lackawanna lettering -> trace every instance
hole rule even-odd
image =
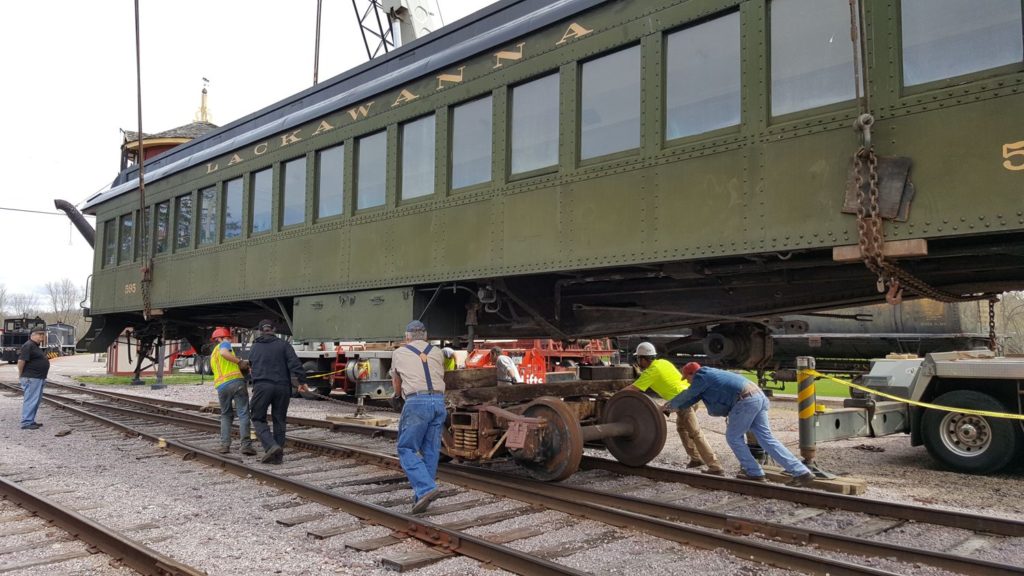
[[[263,155],[270,151],[271,142],[275,145],[275,150],[279,150],[308,138],[318,136],[342,126],[344,122],[353,123],[368,118],[376,101],[372,100],[343,111],[337,115],[320,119],[309,125],[259,143],[248,149],[234,152],[228,157],[224,166],[229,167]],[[494,65],[487,64],[490,71],[524,59],[524,51],[527,41],[514,44],[514,49],[506,49],[493,53]],[[456,72],[443,73],[436,76],[437,84],[436,91],[462,83],[465,78],[464,74],[467,64],[455,68]],[[560,46],[589,34],[594,31],[573,21],[554,45]],[[398,90],[397,96],[389,108],[394,108],[416,100],[421,96],[407,86]],[[206,164],[206,175],[219,171],[224,158]],[[482,60],[470,64],[482,64]]]

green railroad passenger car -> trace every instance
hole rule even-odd
[[[143,335],[185,336],[197,343],[212,325],[251,326],[260,317],[277,314],[297,340],[396,339],[410,317],[423,317],[435,337],[544,336],[562,339],[684,328],[725,330],[741,364],[757,363],[764,324],[744,322],[778,314],[881,301],[878,283],[893,296],[958,296],[1018,289],[1024,284],[1024,44],[1021,0],[868,0],[852,11],[847,0],[507,0],[146,162],[146,211],[139,213],[138,166],[122,171],[111,188],[89,199],[83,211],[96,216],[98,233],[90,294],[93,328],[84,341],[94,350],[103,350],[126,325]],[[866,136],[877,154],[855,157]],[[875,186],[868,167],[877,158]]]

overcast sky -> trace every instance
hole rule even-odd
[[[3,79],[3,136],[0,140],[0,159],[4,173],[0,190],[1,283],[9,293],[39,293],[42,305],[45,283],[66,278],[82,286],[92,269],[92,250],[65,217],[6,210],[10,208],[54,212],[53,199],[65,199],[76,205],[110,183],[118,172],[122,129],[137,131],[134,9],[132,0],[56,0],[47,2],[5,2],[0,9],[0,74]],[[203,78],[209,78],[209,104],[213,123],[222,126],[312,85],[317,0],[141,0],[143,131],[153,134],[192,122],[199,107]],[[368,59],[350,0],[323,0],[319,76],[322,81],[362,63]],[[442,20],[448,24],[489,4],[494,0],[438,0]]]

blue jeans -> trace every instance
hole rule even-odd
[[[231,442],[231,430],[234,414],[238,415],[241,446],[251,446],[250,431],[249,400],[246,385],[244,379],[236,379],[225,383],[218,387],[217,392],[221,411],[220,418],[221,444],[228,447]]]
[[[808,468],[799,461],[785,446],[774,437],[769,427],[768,411],[770,402],[763,394],[759,393],[750,397],[739,400],[729,412],[726,433],[726,440],[739,461],[743,470],[748,476],[759,477],[764,475],[764,471],[752,455],[745,441],[745,433],[749,430],[757,439],[762,448],[791,475],[798,476],[809,473]]]
[[[416,500],[436,488],[435,480],[440,452],[442,427],[447,415],[443,393],[434,395],[415,395],[407,398],[400,417],[397,453],[402,467],[408,477],[413,489]]]
[[[24,392],[22,415],[20,425],[22,429],[34,423],[37,412],[41,399],[45,382],[45,379],[21,377],[20,382]]]

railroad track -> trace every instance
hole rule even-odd
[[[811,573],[850,574],[892,574],[869,565],[879,561],[925,564],[964,574],[1024,574],[1024,567],[987,561],[976,556],[988,545],[1024,535],[1022,522],[913,506],[876,502],[866,499],[653,468],[616,469],[617,462],[588,457],[584,468],[629,474],[625,477],[658,481],[656,486],[685,484],[688,488],[660,494],[658,500],[563,484],[539,483],[473,467],[446,465],[439,471],[440,480],[458,487],[446,491],[454,499],[471,490],[463,502],[437,506],[431,513],[464,510],[469,506],[490,506],[499,495],[527,505],[512,505],[491,519],[533,512],[538,507],[590,519],[605,525],[627,527],[669,540],[706,548],[725,548],[738,557]],[[313,436],[332,434],[325,425],[292,429],[289,445],[321,456],[303,458],[299,467],[282,472],[282,476],[306,476],[339,469],[335,457],[380,468],[378,472],[365,472],[366,477],[327,483],[327,492],[341,488],[369,495],[405,490],[395,457]],[[886,533],[909,522],[924,522],[968,531],[963,548],[975,551],[975,556],[897,545],[881,541]],[[92,404],[95,410],[111,410],[134,419],[159,418],[163,422],[215,431],[219,424],[210,418],[167,408],[166,401],[161,401],[160,414],[141,415],[133,410]],[[858,527],[846,534],[799,525],[831,510],[861,510],[873,513],[850,525]],[[414,536],[432,544],[449,543],[443,554],[435,550],[390,561],[401,567],[420,565],[459,550],[453,534],[430,533],[425,539],[418,529],[397,532],[402,536]],[[174,444],[174,449],[228,468],[229,459],[207,451],[218,443],[215,436],[206,436]],[[796,504],[773,521],[763,514],[736,514],[736,509],[756,507],[768,498]],[[713,494],[727,490],[732,496],[714,506],[691,506],[683,501],[696,496]],[[854,561],[828,557],[802,550],[805,546],[866,557]],[[334,501],[316,490],[303,496],[325,503]],[[393,537],[362,546],[383,546],[398,540]],[[150,399],[133,398],[130,402],[143,409]],[[547,557],[557,557],[567,549],[543,551]],[[71,386],[67,393],[79,394],[86,391]],[[262,480],[276,483],[281,480],[262,475]],[[108,392],[87,392],[113,398]],[[897,573],[912,569],[896,565]],[[380,519],[357,515],[385,525]]]
[[[58,569],[72,569],[67,563],[75,563],[74,570],[92,573],[102,571],[105,564],[114,573],[119,565],[141,574],[157,576],[199,576],[207,573],[176,561],[135,541],[123,534],[86,518],[70,507],[62,505],[7,478],[0,478],[0,495],[3,499],[0,509],[0,537],[19,536],[24,542],[0,548],[0,573],[51,567]]]

